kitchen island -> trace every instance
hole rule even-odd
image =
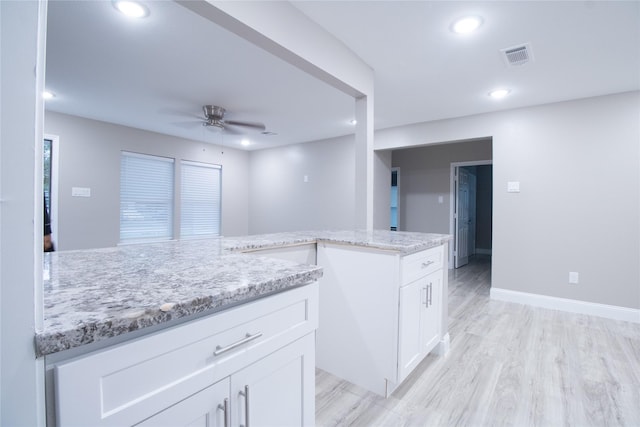
[[[402,257],[446,244],[450,236],[442,235],[378,231],[323,231],[289,233],[130,245],[114,248],[52,253],[45,256],[44,328],[36,334],[36,352],[46,360],[48,394],[56,404],[48,409],[48,424],[53,425],[164,423],[175,424],[195,414],[214,423],[236,425],[246,423],[250,417],[256,423],[313,424],[314,408],[315,331],[318,327],[318,281],[323,274],[324,263],[298,262],[279,259],[278,252],[295,253],[302,247],[307,260],[319,245],[336,245],[396,254]],[[280,394],[286,385],[288,392],[281,395],[272,393],[275,386]]]

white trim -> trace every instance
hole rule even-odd
[[[441,357],[443,357],[447,355],[450,349],[450,334],[446,333],[441,339],[435,349],[435,354]]]
[[[491,299],[518,303],[538,307],[576,313],[590,315],[635,323],[640,323],[640,309],[636,309],[624,307],[581,301],[576,300],[522,292],[492,287],[490,291],[490,295]]]
[[[480,160],[476,161],[454,162],[450,163],[450,200],[449,198],[450,212],[449,218],[450,224],[450,230],[449,234],[453,237],[449,246],[449,269],[455,269],[454,256],[454,249],[456,237],[455,232],[454,209],[456,193],[455,192],[455,181],[456,171],[458,167],[469,166],[492,165],[494,161],[490,160]]]

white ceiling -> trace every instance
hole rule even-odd
[[[459,2],[455,1],[296,1],[292,4],[342,41],[375,70],[375,129],[640,89],[640,1]],[[147,18],[135,20],[120,15],[109,1],[54,1],[49,2],[46,85],[57,97],[47,102],[46,109],[192,139],[238,147],[241,137],[214,131],[199,124],[203,104],[215,104],[227,108],[227,119],[263,122],[276,137],[249,132],[250,150],[314,140],[354,133],[349,121],[354,115],[353,99],[171,1],[145,1],[151,12]],[[530,42],[535,61],[519,67],[506,67],[498,50]],[[449,31],[453,19],[470,14],[482,16],[484,23],[475,34],[462,36]],[[498,86],[511,88],[510,97],[496,102],[486,94]]]

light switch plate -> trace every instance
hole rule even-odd
[[[72,196],[75,197],[91,197],[91,190],[90,188],[80,187],[72,187]]]
[[[508,192],[520,192],[520,182],[516,181],[511,181],[513,182],[508,182],[507,189]]]
[[[569,272],[569,283],[572,284],[578,284],[579,282],[579,273],[577,272]]]

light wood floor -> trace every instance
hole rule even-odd
[[[537,308],[489,299],[490,279],[490,257],[477,258],[469,265],[449,273],[449,308],[451,347],[448,356],[441,358],[429,355],[390,398],[385,399],[320,370],[316,374],[316,422],[318,426],[614,426],[640,426],[640,325],[595,317]]]

